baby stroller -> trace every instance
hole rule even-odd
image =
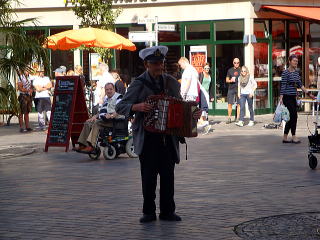
[[[103,155],[106,160],[110,160],[114,159],[123,153],[127,153],[129,157],[134,158],[138,157],[134,151],[133,140],[132,135],[129,134],[128,129],[128,119],[113,119],[113,128],[105,128],[101,130],[99,136],[97,140],[96,148],[90,154],[89,152],[89,157],[94,160],[98,159],[102,153],[101,147],[104,147],[103,151]]]
[[[318,129],[320,129],[320,127],[318,123],[319,113],[319,109],[320,95],[318,92],[316,107],[316,119],[314,123],[315,125],[315,129],[314,133],[308,136],[309,143],[308,158],[309,162],[309,166],[311,169],[315,169],[317,166],[317,162],[318,164],[317,157],[313,154],[316,153],[320,153],[320,136],[318,132]]]

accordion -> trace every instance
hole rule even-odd
[[[181,99],[176,98],[162,95],[152,95],[147,98],[146,102],[152,105],[153,109],[149,112],[144,114],[144,129],[150,132],[161,133],[177,136],[184,137],[197,137],[197,120],[193,118],[193,114],[197,109],[197,102],[193,101],[184,101]]]

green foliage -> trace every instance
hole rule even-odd
[[[81,25],[84,27],[94,27],[107,30],[114,31],[114,26],[116,18],[119,16],[122,10],[118,8],[119,9],[112,9],[112,0],[71,0],[71,4],[73,5],[73,10],[77,18],[81,20]],[[101,55],[103,59],[107,62],[112,56],[112,52],[110,49],[100,48],[87,48],[87,50],[93,50]]]
[[[34,18],[26,19],[19,21],[14,20],[15,13],[13,7],[13,6],[21,3],[17,0],[0,0],[0,37],[4,40],[3,44],[0,48],[0,70],[1,76],[5,81],[4,87],[1,84],[0,91],[0,95],[1,99],[0,104],[0,109],[3,110],[13,112],[17,114],[19,113],[19,107],[16,94],[16,90],[10,80],[13,77],[19,76],[20,72],[28,71],[31,72],[30,63],[35,60],[39,63],[42,63],[47,71],[49,70],[49,59],[47,50],[42,47],[45,37],[36,37],[28,36],[23,27],[26,23],[30,23],[36,24],[36,19]]]

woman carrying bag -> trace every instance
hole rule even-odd
[[[240,100],[240,120],[235,124],[238,126],[243,127],[244,125],[245,105],[247,100],[250,114],[250,120],[248,126],[254,126],[254,116],[253,103],[253,99],[254,93],[257,87],[257,84],[253,77],[250,76],[248,69],[246,66],[242,66],[240,75],[238,79],[238,96]]]
[[[298,62],[298,57],[295,55],[291,55],[288,60],[289,62],[289,67],[283,71],[281,78],[280,92],[280,96],[279,103],[285,105],[289,111],[290,115],[290,119],[285,125],[284,133],[283,138],[283,143],[293,143],[298,144],[302,142],[296,137],[297,114],[297,103],[296,99],[297,93],[297,88],[301,88],[304,93],[312,98],[314,98],[307,90],[302,84],[300,76],[297,70]],[[290,141],[288,140],[288,136],[290,129],[292,136],[292,140]]]

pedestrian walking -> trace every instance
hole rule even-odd
[[[210,69],[210,65],[207,61],[207,63],[205,63],[203,67],[203,71],[199,74],[199,82],[200,82],[202,86],[210,97],[210,101],[213,101],[213,97],[212,99],[210,91],[211,85],[211,78]]]
[[[178,62],[178,63],[183,70],[183,73],[181,79],[181,95],[185,101],[196,101],[199,95],[199,92],[200,88],[198,88],[198,84],[199,78],[197,70],[190,64],[188,59],[182,56]]]
[[[232,122],[231,120],[232,110],[232,105],[236,103],[236,120],[239,120],[240,110],[239,100],[237,92],[238,86],[238,78],[240,75],[240,62],[239,58],[234,58],[233,61],[233,67],[232,67],[228,70],[226,78],[226,82],[228,85],[227,102],[228,100],[228,118],[226,123],[228,124]]]
[[[160,174],[160,213],[159,217],[161,220],[174,221],[181,221],[181,217],[174,212],[176,208],[174,198],[174,172],[175,164],[180,162],[179,151],[179,140],[181,143],[184,139],[175,136],[148,132],[143,127],[144,113],[152,110],[152,105],[145,102],[148,96],[163,93],[173,97],[181,98],[180,91],[180,85],[178,81],[170,75],[164,73],[164,60],[168,50],[167,46],[153,46],[155,47],[145,48],[139,52],[139,56],[143,60],[146,71],[132,82],[128,88],[121,102],[117,103],[116,112],[127,117],[135,116],[132,126],[133,137],[135,153],[139,156],[141,171],[143,199],[143,215],[140,219],[141,223],[156,221],[156,204],[155,204],[157,180],[157,175]],[[194,114],[194,118],[199,119],[202,111],[198,111]]]
[[[244,122],[245,108],[246,102],[248,103],[248,107],[250,114],[250,120],[248,124],[248,126],[254,126],[254,118],[253,101],[254,93],[257,87],[257,84],[254,78],[250,74],[248,69],[246,66],[242,66],[240,76],[238,80],[238,97],[240,100],[240,120],[235,124],[241,127],[244,126]]]
[[[296,137],[296,130],[298,114],[297,113],[297,99],[296,101],[297,93],[297,88],[301,88],[305,94],[309,94],[308,90],[302,85],[301,79],[298,70],[297,72],[298,61],[298,57],[295,55],[291,55],[288,60],[289,67],[282,73],[280,87],[280,97],[279,102],[287,107],[290,114],[290,119],[285,125],[284,133],[283,138],[283,143],[295,143],[297,144],[302,142]],[[288,140],[289,131],[291,131],[292,137],[291,141]],[[313,96],[310,94],[311,98]]]

